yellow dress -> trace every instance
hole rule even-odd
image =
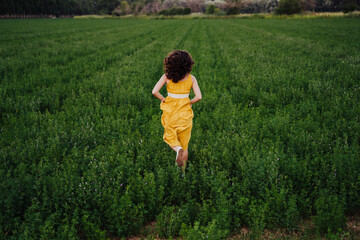
[[[161,119],[161,122],[164,128],[164,133],[163,138],[166,143],[171,147],[176,146],[181,146],[185,150],[187,150],[189,141],[191,136],[193,113],[192,109],[190,105],[190,101],[189,97],[185,98],[174,98],[167,96],[164,103],[161,103],[160,107],[163,112]],[[175,83],[171,81],[167,84],[167,89],[168,93],[177,94],[189,94],[192,87],[192,81],[190,73],[186,80],[181,82]]]

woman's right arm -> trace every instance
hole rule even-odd
[[[193,75],[192,77],[193,85],[192,87],[195,94],[195,97],[192,99],[191,99],[190,103],[191,105],[201,100],[202,99],[202,95],[196,79]]]
[[[153,89],[152,92],[152,94],[163,102],[165,101],[165,97],[160,94],[159,92],[162,87],[166,82],[166,78],[165,73],[156,84]]]

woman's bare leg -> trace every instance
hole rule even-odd
[[[176,160],[177,165],[178,163],[178,167],[183,167],[184,165],[184,154],[185,152],[182,148],[179,152],[178,158]],[[180,147],[181,148],[180,146],[173,146],[175,147],[171,147],[176,153]],[[186,156],[186,161],[187,159],[187,154]]]
[[[182,158],[184,166],[186,166],[186,165],[188,158],[188,150],[184,150],[183,156],[183,160]]]

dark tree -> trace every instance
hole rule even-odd
[[[296,14],[301,12],[302,11],[301,4],[299,0],[280,0],[279,5],[279,6],[276,10],[276,14]]]

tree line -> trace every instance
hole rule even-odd
[[[176,0],[15,0],[0,0],[0,16],[13,15],[19,15],[54,16],[58,17],[66,15],[108,14],[118,15],[135,14],[160,14],[165,15],[184,14],[188,14],[192,12],[199,12],[211,14],[228,14],[249,13],[272,12],[281,7],[279,13],[296,13],[302,11],[315,11],[319,12],[326,11],[349,11],[356,10],[360,4],[360,0],[264,0],[227,0],[223,1],[215,0],[184,0],[180,1]]]

